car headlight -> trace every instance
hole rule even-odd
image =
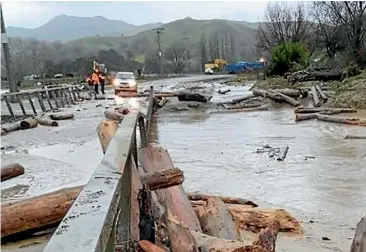
[[[113,83],[114,86],[118,86],[119,84],[118,80],[114,80]]]

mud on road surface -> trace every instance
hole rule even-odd
[[[271,104],[271,110],[246,113],[222,114],[210,114],[210,111],[217,110],[217,103],[235,98],[247,93],[253,83],[228,87],[231,91],[225,95],[216,94],[218,90],[226,87],[221,78],[226,76],[194,77],[159,80],[142,84],[141,89],[153,84],[158,91],[167,91],[189,89],[198,89],[214,97],[205,105],[189,106],[190,102],[179,102],[175,97],[162,109],[158,111],[156,123],[153,128],[155,141],[168,149],[175,165],[184,171],[186,179],[184,185],[186,191],[196,191],[235,196],[251,199],[263,205],[285,208],[301,221],[305,229],[304,239],[279,238],[276,251],[349,251],[356,223],[366,211],[366,206],[363,201],[366,197],[366,151],[364,140],[344,140],[346,134],[366,134],[365,129],[360,127],[332,124],[315,121],[307,121],[300,124],[295,124],[293,108]],[[104,107],[113,106],[114,100],[87,101],[71,109],[75,112],[75,120],[65,121],[57,128],[39,127],[26,132],[18,131],[2,137],[2,147],[13,145],[21,152],[2,155],[2,162],[16,161],[26,168],[24,175],[2,183],[3,189],[16,185],[26,185],[17,189],[19,193],[8,194],[8,200],[37,195],[63,187],[85,183],[101,160],[102,154],[96,132],[96,126],[103,118]],[[267,145],[277,147],[290,146],[286,160],[282,162],[272,159],[265,153],[257,153],[257,149]],[[135,106],[144,106],[145,98],[129,98],[119,102]],[[328,237],[330,241],[325,241],[321,237]],[[20,153],[25,149],[29,154]]]

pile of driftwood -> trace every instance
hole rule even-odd
[[[1,128],[1,135],[4,135],[11,132],[19,130],[24,130],[33,128],[37,127],[38,124],[45,126],[51,126],[53,127],[58,126],[58,120],[62,120],[73,119],[74,115],[71,113],[53,113],[48,115],[48,118],[46,115],[29,117],[20,121],[12,123],[2,125]]]
[[[315,71],[317,70],[312,71],[302,70],[292,73],[286,74],[285,76],[289,81],[294,83],[294,82],[315,81],[324,81],[341,80],[344,78],[344,74],[342,71],[338,70],[323,70]]]

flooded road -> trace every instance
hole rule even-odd
[[[290,245],[288,239],[278,239],[278,251],[349,251],[355,225],[366,211],[364,200],[366,196],[366,155],[365,140],[344,140],[346,134],[366,134],[365,128],[338,124],[326,123],[313,120],[295,123],[293,109],[286,107],[275,110],[245,113],[221,114],[210,114],[206,111],[194,113],[189,112],[161,113],[156,116],[155,135],[156,142],[167,148],[175,165],[185,172],[184,188],[188,191],[198,191],[222,195],[243,197],[255,201],[262,206],[272,206],[284,208],[302,221],[306,232],[304,239],[300,239]],[[23,176],[2,183],[2,188],[8,188],[16,184],[29,185],[29,189],[24,189],[17,195],[12,195],[6,200],[41,194],[62,187],[85,183],[101,160],[102,154],[96,132],[96,126],[103,118],[103,112],[113,101],[92,101],[75,107],[75,120],[62,122],[60,126],[52,129],[41,127],[24,132],[14,132],[2,138],[2,146],[17,145],[18,150],[27,150],[29,154],[17,153],[2,155],[2,162],[18,161],[25,164],[26,171]],[[267,153],[257,153],[265,144],[274,147],[290,146],[286,160],[281,162],[269,157]],[[233,90],[230,95],[213,97],[213,102],[231,98],[249,91],[250,85],[242,87],[229,87]],[[322,237],[328,237],[331,241],[322,241]],[[143,103],[145,99],[139,99],[138,103]]]

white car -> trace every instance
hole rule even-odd
[[[124,91],[137,92],[137,84],[135,76],[133,72],[118,72],[116,75],[114,80],[113,83],[116,95],[119,91]]]

